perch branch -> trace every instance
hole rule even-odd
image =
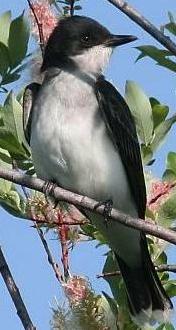
[[[161,44],[175,55],[176,55],[176,45],[170,38],[166,36],[158,29],[147,19],[142,15],[134,8],[125,1],[123,0],[106,0],[109,2],[125,14],[133,21],[140,26],[144,30],[148,33],[153,37]]]
[[[167,229],[146,220],[141,219],[137,218],[133,218],[130,216],[113,208],[111,212],[111,216],[110,217],[111,221],[117,222],[129,227],[136,229],[164,240],[176,245],[176,234],[173,230]],[[95,213],[103,215],[104,213],[104,207],[102,206],[97,207],[99,202],[90,198],[71,192],[59,187],[55,187],[52,192],[52,196],[59,201],[65,201],[69,203],[86,209]],[[46,187],[46,182],[38,178],[32,177],[18,172],[14,170],[7,170],[0,167],[0,178],[19,184],[38,191],[43,192],[43,187]]]

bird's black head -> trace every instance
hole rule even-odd
[[[60,68],[77,66],[82,69],[84,69],[91,72],[97,71],[97,72],[102,70],[105,63],[109,57],[113,47],[135,40],[136,38],[132,36],[121,36],[112,34],[104,27],[93,19],[82,16],[73,16],[61,19],[51,35],[46,46],[43,62],[41,70],[44,71],[51,67],[58,67]]]

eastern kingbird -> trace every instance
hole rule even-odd
[[[51,35],[46,46],[41,71],[46,74],[42,85],[35,83],[28,86],[25,93],[24,112],[24,125],[25,135],[31,147],[36,172],[39,177],[45,180],[53,181],[64,188],[95,199],[101,201],[112,199],[114,207],[134,217],[139,217],[144,219],[146,206],[146,192],[139,144],[133,118],[126,102],[112,84],[105,80],[102,74],[114,48],[135,40],[135,36],[111,34],[107,29],[91,18],[79,16],[74,16],[61,19]],[[154,320],[166,321],[173,305],[163,288],[150,258],[145,235],[136,230],[111,221],[106,224],[102,216],[89,213],[90,217],[99,230],[106,238],[115,254],[125,284],[130,311],[132,317],[138,325],[142,326]]]

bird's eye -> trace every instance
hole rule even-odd
[[[90,37],[87,35],[82,35],[81,40],[83,43],[88,43],[90,41]]]

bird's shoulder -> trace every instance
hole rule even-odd
[[[30,145],[31,129],[32,116],[33,112],[34,101],[35,101],[41,86],[39,83],[34,82],[28,85],[27,85],[24,91],[23,98],[23,128],[25,137],[29,145]]]

